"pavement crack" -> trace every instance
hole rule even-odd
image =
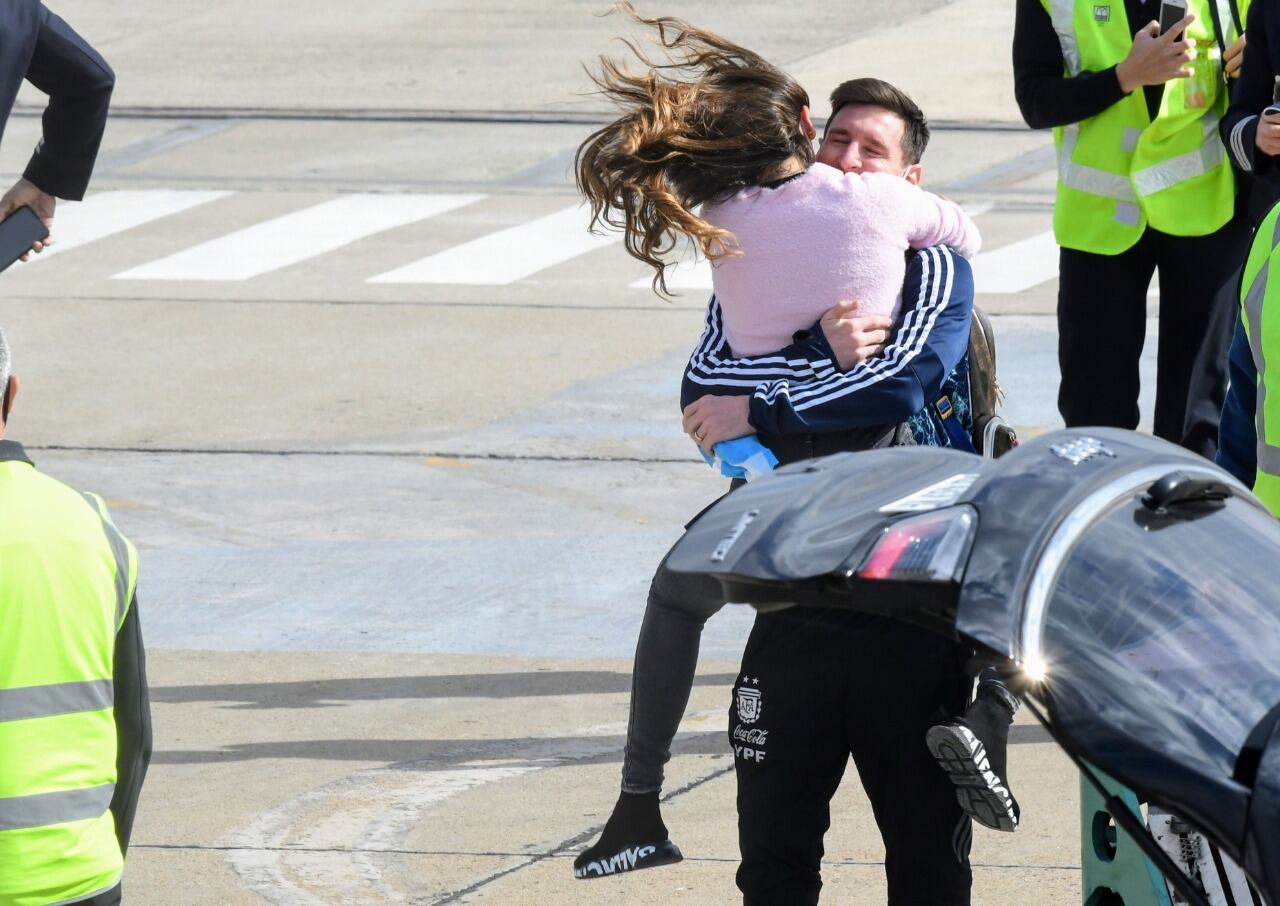
[[[296,448],[291,449],[162,447],[123,447],[88,445],[33,445],[26,445],[29,450],[45,452],[114,453],[145,455],[271,456],[280,457],[314,456],[319,457],[424,458],[444,460],[513,462],[674,464],[702,465],[698,460],[688,457],[599,456],[587,454],[507,454],[496,452],[474,453],[424,450],[414,451],[391,451],[360,449],[337,450]]]

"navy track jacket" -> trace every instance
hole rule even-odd
[[[747,358],[734,358],[724,335],[720,305],[713,295],[708,307],[705,330],[686,367],[681,394],[682,408],[703,395],[751,395],[750,422],[760,434],[770,436],[829,433],[855,428],[902,423],[936,400],[943,382],[967,353],[974,293],[971,265],[950,247],[938,246],[911,253],[904,282],[903,309],[883,353],[842,372],[838,368],[831,348],[818,323],[795,335],[793,344],[774,354]]]

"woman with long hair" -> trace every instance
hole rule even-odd
[[[972,258],[981,241],[976,227],[959,206],[885,173],[844,173],[815,161],[808,95],[797,81],[753,52],[670,16],[646,20],[624,5],[633,20],[651,29],[664,57],[656,61],[633,42],[625,42],[644,68],[637,73],[606,57],[593,77],[601,92],[622,110],[622,116],[589,136],[577,153],[577,182],[591,208],[592,222],[623,230],[627,252],[655,269],[654,286],[664,291],[667,260],[685,238],[713,263],[713,287],[724,313],[726,334],[736,355],[754,355],[776,350],[840,299],[859,299],[859,313],[895,316],[900,308],[906,249],[945,244]]]
[[[638,72],[607,58],[592,78],[622,114],[583,142],[577,157],[577,184],[591,206],[592,222],[623,230],[627,251],[654,269],[654,287],[665,291],[666,260],[687,240],[712,262],[713,284],[734,355],[755,355],[778,350],[840,300],[858,298],[860,314],[898,315],[908,250],[949,243],[967,256],[977,251],[978,230],[956,204],[926,193],[896,174],[843,172],[815,162],[807,94],[794,79],[751,51],[672,17],[643,19],[627,4],[621,5],[632,20],[653,33],[658,50],[652,57],[631,40],[625,43],[640,65]],[[663,561],[654,577],[638,646],[623,774],[623,792],[599,841],[575,860],[575,875],[586,878],[678,861],[682,855],[669,838],[657,804],[663,765],[691,689],[702,625],[724,603],[715,581],[671,572]],[[787,879],[752,858],[745,836],[739,882],[745,893],[760,880],[816,893],[817,863],[801,857]],[[935,796],[921,809],[913,793],[889,810],[917,813],[900,824],[933,819],[932,802],[952,823],[963,818],[944,777],[926,762]],[[939,860],[955,862],[950,830],[939,836]],[[945,870],[968,895],[967,861]],[[696,422],[685,426],[696,442],[710,446],[711,440]],[[866,449],[853,443],[839,449]]]

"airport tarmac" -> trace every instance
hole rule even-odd
[[[157,745],[128,860],[128,904],[715,904],[735,901],[734,783],[724,715],[751,613],[730,607],[707,626],[700,674],[669,772],[667,820],[687,859],[678,866],[593,883],[573,881],[570,860],[599,830],[616,796],[634,644],[650,574],[687,519],[724,489],[679,430],[680,369],[702,328],[707,272],[682,269],[674,301],[657,298],[616,237],[590,237],[568,172],[573,150],[602,115],[580,67],[618,31],[605,3],[374,4],[205,2],[106,4],[69,0],[53,6],[98,46],[119,73],[115,110],[88,200],[59,206],[54,253],[0,275],[0,315],[24,386],[9,431],[50,475],[102,494],[141,553],[140,612],[148,646]],[[984,233],[978,301],[995,319],[1008,418],[1028,435],[1057,427],[1052,141],[1018,122],[1009,69],[1012,6],[1000,0],[763,4],[718,8],[685,1],[642,11],[683,13],[779,60],[804,80],[816,104],[843,78],[874,73],[903,84],[935,120],[925,182],[966,204]],[[1018,834],[975,833],[975,904],[1061,906],[1081,901],[1077,776],[1041,729],[1020,714],[1009,769],[1025,815]],[[883,903],[882,846],[852,776],[838,795],[827,850],[825,903]],[[0,181],[14,178],[39,134],[39,96],[27,91],[4,134]]]

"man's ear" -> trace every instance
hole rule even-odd
[[[923,174],[922,165],[918,164],[914,164],[909,166],[903,174],[903,178],[912,184],[917,186],[920,184]]]
[[[2,399],[0,399],[0,424],[7,423],[20,387],[20,381],[16,375],[10,375],[6,386],[4,390]]]
[[[817,135],[816,130],[813,124],[809,107],[806,105],[801,108],[800,117],[801,132],[809,141],[813,141]]]

